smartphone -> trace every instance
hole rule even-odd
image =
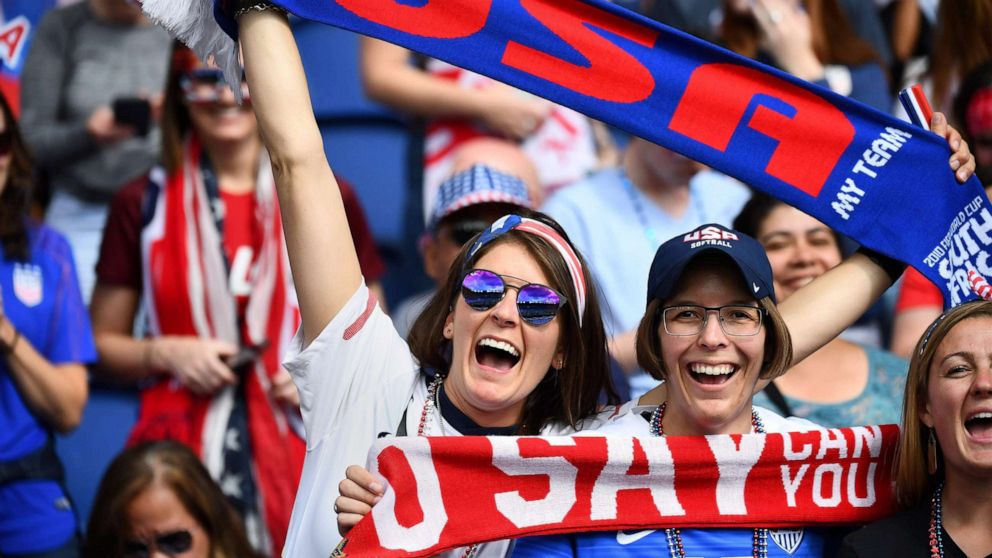
[[[243,346],[239,348],[238,352],[227,359],[226,363],[232,370],[236,371],[254,362],[260,357],[262,352],[269,346],[267,340],[261,343],[253,346]]]
[[[148,134],[151,122],[151,106],[147,99],[135,97],[128,97],[124,98],[119,98],[113,101],[112,106],[115,122],[119,124],[131,126],[135,131],[136,135],[140,136],[144,136]]]

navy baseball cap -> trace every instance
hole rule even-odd
[[[674,237],[660,246],[651,265],[648,281],[647,303],[656,298],[663,300],[671,295],[687,264],[695,257],[709,251],[716,251],[727,255],[741,271],[751,293],[757,300],[768,296],[775,302],[772,270],[763,246],[755,239],[745,234],[718,224],[705,224],[688,233]]]

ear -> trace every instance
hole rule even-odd
[[[428,234],[422,244],[422,256],[425,273],[429,278],[436,282],[443,279],[443,274],[445,270],[440,270],[437,260],[437,241],[434,236]]]
[[[929,403],[923,400],[920,404],[919,414],[920,420],[925,426],[932,428],[934,424],[933,418],[929,407]]]
[[[445,320],[443,328],[443,335],[445,339],[452,340],[453,338],[453,330],[454,312],[452,309],[448,314]]]
[[[565,354],[564,349],[559,348],[553,356],[551,364],[552,368],[557,370],[561,370],[565,365]]]

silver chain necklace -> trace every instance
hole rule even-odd
[[[418,436],[428,436],[427,427],[428,423],[432,418],[435,410],[440,408],[439,394],[444,380],[442,374],[436,374],[434,378],[428,387],[428,391],[419,422],[417,433]],[[480,544],[472,544],[466,548],[461,558],[473,558],[478,552]],[[439,415],[441,427],[441,435],[445,435],[444,428],[444,417]]]

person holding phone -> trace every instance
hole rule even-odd
[[[35,32],[21,78],[22,124],[26,141],[48,181],[52,198],[46,215],[49,224],[67,235],[74,252],[85,302],[90,299],[100,238],[110,199],[122,186],[147,172],[156,161],[160,140],[156,117],[161,107],[161,92],[165,81],[170,39],[165,31],[151,24],[143,15],[138,3],[127,0],[87,0],[47,12]]]
[[[130,441],[168,439],[183,441],[199,454],[240,515],[255,548],[267,554],[278,554],[282,546],[304,454],[298,393],[279,362],[299,322],[294,285],[289,271],[279,211],[268,156],[261,143],[249,91],[243,86],[244,103],[239,105],[217,69],[202,63],[191,51],[177,44],[172,55],[162,117],[163,166],[122,189],[112,202],[97,269],[97,282],[91,305],[99,362],[94,374],[101,379],[143,384],[140,415]],[[374,279],[383,271],[359,208],[352,203],[348,221],[356,227],[366,270]],[[148,320],[148,337],[138,339],[131,332],[142,300]],[[350,189],[344,196],[355,201]]]

